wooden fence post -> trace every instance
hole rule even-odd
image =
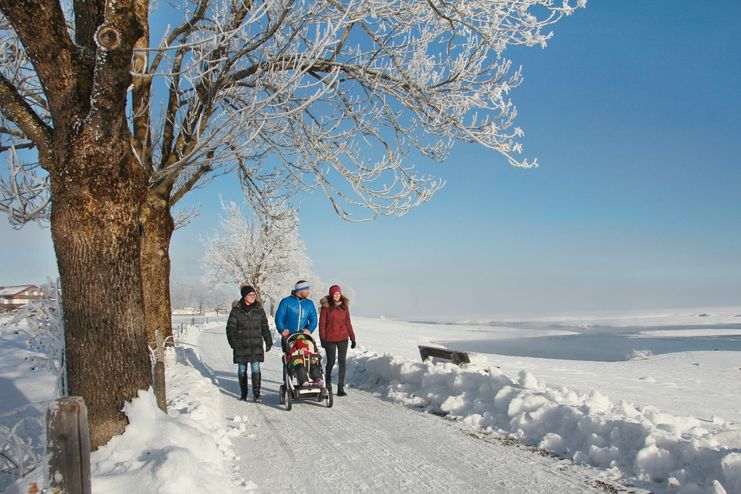
[[[154,368],[154,389],[158,407],[165,413],[167,413],[166,387],[165,374],[164,351],[164,343],[160,331],[155,330],[156,345],[155,349],[156,361]]]
[[[64,397],[57,399],[54,403],[54,408],[47,409],[47,437],[49,456],[49,480],[51,488],[68,494],[91,494],[90,465],[90,446],[89,431],[86,406],[82,397]]]

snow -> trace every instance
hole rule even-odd
[[[541,382],[529,371],[521,370],[515,378],[505,375],[497,368],[460,368],[452,364],[438,364],[414,362],[388,354],[380,355],[373,352],[365,352],[350,360],[349,380],[360,389],[373,392],[387,399],[463,422],[482,430],[504,433],[529,445],[576,461],[612,471],[615,477],[665,483],[671,476],[687,488],[710,486],[716,478],[726,485],[735,485],[741,481],[739,473],[723,466],[734,458],[729,450],[741,448],[741,432],[737,424],[730,424],[719,418],[710,423],[693,417],[672,415],[649,405],[643,406],[624,401],[614,401],[599,391],[581,393],[565,387],[550,386]]]
[[[636,338],[657,337],[673,337],[677,338],[708,337],[720,337],[731,336],[736,337],[741,336],[741,328],[737,329],[726,329],[728,330],[713,328],[701,328],[699,329],[667,330],[653,330],[641,331],[632,337]]]
[[[0,416],[31,403],[47,400],[53,396],[56,379],[50,372],[29,372],[30,368],[34,366],[34,362],[29,359],[38,354],[27,349],[26,339],[27,335],[20,332],[8,331],[4,334],[0,334],[0,397]]]
[[[109,443],[91,455],[92,490],[107,493],[124,492],[145,485],[156,493],[211,492],[234,492],[242,480],[234,476],[230,468],[235,460],[225,422],[214,418],[221,416],[216,405],[220,391],[192,366],[182,364],[189,362],[182,347],[168,353],[166,366],[173,370],[167,377],[168,392],[172,397],[168,403],[168,415],[158,408],[153,390],[140,391],[138,397],[125,405],[124,410],[130,422],[124,434],[113,438]]]
[[[318,403],[298,402],[289,413],[278,404],[277,388],[281,379],[278,353],[270,351],[263,366],[263,404],[238,402],[235,371],[224,335],[225,318],[209,316],[208,323],[189,327],[167,356],[168,415],[157,409],[152,391],[143,391],[123,408],[130,421],[125,433],[92,454],[93,492],[263,492],[374,491],[439,492],[459,489],[504,492],[603,492],[604,488],[670,493],[741,493],[741,364],[737,346],[741,332],[740,308],[638,314],[575,316],[499,321],[413,322],[354,317],[359,346],[348,355],[348,397],[336,397],[333,409]],[[4,334],[0,354],[0,419],[7,420],[13,410],[48,399],[54,380],[47,372],[24,372],[21,343]],[[460,367],[444,362],[420,362],[417,345],[441,345],[471,352],[472,363]],[[300,486],[285,481],[282,468],[297,464],[308,468]],[[543,341],[562,350],[570,347],[570,359],[542,358]],[[603,340],[627,350],[621,359],[588,345]],[[675,350],[678,341],[703,347],[708,340],[714,341],[719,350]],[[32,475],[8,488],[6,492],[23,492]],[[496,354],[500,344],[510,355]]]

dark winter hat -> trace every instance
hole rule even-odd
[[[240,292],[243,299],[247,294],[256,292],[254,288],[252,286],[246,285],[241,287]]]
[[[341,289],[339,285],[334,285],[329,288],[329,295],[332,296],[336,293],[341,293]]]
[[[306,290],[310,288],[310,284],[307,281],[303,280],[299,280],[295,285],[294,291],[298,292],[299,291]]]

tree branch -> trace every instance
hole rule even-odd
[[[201,0],[198,7],[191,18],[173,31],[166,39],[163,44],[165,48],[172,44],[179,36],[184,35],[186,39],[196,24],[204,18],[210,0]],[[165,53],[165,49],[157,53],[150,68],[150,74],[152,75],[156,73],[159,65]]]
[[[0,73],[0,110],[7,119],[14,123],[35,146],[39,151],[39,158],[45,169],[49,170],[52,165],[50,157],[51,130],[33,110],[12,84]]]
[[[152,76],[147,71],[147,51],[136,51],[137,48],[147,48],[149,44],[149,0],[137,0],[135,8],[136,15],[144,32],[140,38],[136,41],[132,61],[133,84],[132,95],[133,131],[134,148],[144,169],[151,175],[153,171],[152,154],[152,135],[150,109]]]
[[[116,2],[107,4],[105,24],[100,26],[96,34],[96,40],[99,46],[96,56],[90,110],[91,122],[95,125],[109,125],[125,118],[125,105],[120,104],[126,97],[129,88],[132,83],[131,64],[134,46],[145,33],[146,27],[139,18],[140,8],[140,0],[117,0]]]
[[[336,61],[343,47],[346,40],[355,24],[356,23],[352,22],[346,27],[345,31],[336,46],[331,59],[332,63]]]
[[[98,27],[104,22],[105,2],[101,0],[74,0],[75,28],[75,40],[78,45],[88,50],[90,54],[94,54],[96,49],[96,44],[94,39],[94,35]]]
[[[175,205],[181,198],[195,186],[200,179],[212,170],[211,164],[204,164],[172,195],[171,200],[171,205]]]
[[[32,149],[36,148],[36,145],[32,142],[25,142],[23,143],[15,144],[8,146],[1,146],[0,144],[0,153],[13,149]]]
[[[180,70],[184,54],[182,49],[177,51],[173,65],[173,71],[174,73],[170,82],[167,110],[165,114],[164,127],[162,138],[160,170],[173,162],[172,152],[173,154],[173,143],[175,136],[175,121],[180,104],[179,103],[178,94],[180,79]]]
[[[45,91],[53,118],[69,118],[66,112],[70,111],[69,101],[74,100],[79,75],[83,68],[75,51],[75,46],[69,35],[60,3],[55,0],[30,0],[23,2],[15,0],[0,0],[0,10],[10,22],[29,56]]]

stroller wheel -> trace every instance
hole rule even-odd
[[[292,407],[292,400],[293,402],[292,392],[288,389],[285,395],[285,401],[286,411],[290,411]]]

